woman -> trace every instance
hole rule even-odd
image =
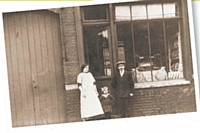
[[[78,75],[77,79],[78,87],[81,93],[80,95],[81,117],[83,120],[84,121],[91,117],[103,114],[104,113],[100,102],[98,96],[98,94],[95,83],[96,82],[93,76],[89,71],[89,66],[87,64],[83,64],[81,68],[81,73]]]

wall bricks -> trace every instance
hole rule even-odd
[[[76,122],[81,121],[80,110],[80,92],[77,88],[77,90],[70,90],[66,91],[66,98],[67,104],[66,102],[67,110],[67,121],[70,122]]]
[[[154,115],[173,114],[177,113],[194,112],[196,111],[195,98],[195,93],[194,86],[192,85],[185,85],[183,86],[166,87],[160,88],[153,88],[139,89],[135,89],[133,98],[131,96],[130,102],[130,106],[131,114],[130,112],[131,117],[149,116]],[[81,121],[80,114],[80,93],[78,89],[77,90],[73,90],[69,91],[66,92],[67,96],[68,123],[69,122],[74,122]]]
[[[145,116],[152,115],[171,114],[176,113],[191,112],[196,111],[195,98],[195,92],[194,88],[191,84],[190,86],[178,86],[170,87],[156,88],[142,89],[138,89],[134,91],[134,95],[135,96],[130,99],[130,107],[132,111],[132,116]]]
[[[61,35],[63,48],[63,55],[64,59],[63,63],[64,67],[65,83],[68,84],[72,84],[76,83],[76,79],[77,75],[79,72],[78,61],[77,44],[77,40],[76,35],[77,35],[76,31],[75,20],[74,11],[74,7],[67,7],[69,8],[65,8],[61,9],[60,14],[60,15]]]

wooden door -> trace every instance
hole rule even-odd
[[[66,122],[66,113],[65,102],[64,75],[62,63],[62,56],[60,36],[59,17],[58,15],[52,12],[48,11],[31,11],[27,12],[7,13],[3,15],[6,51],[9,83],[10,100],[11,106],[12,123],[13,127],[29,126],[38,125],[52,124]]]

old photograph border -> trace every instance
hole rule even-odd
[[[2,31],[0,34],[1,38],[0,53],[0,67],[1,71],[0,82],[1,87],[0,91],[1,113],[0,112],[1,123],[2,129],[12,133],[38,132],[44,131],[51,132],[64,132],[68,131],[73,132],[86,132],[84,131],[92,132],[97,131],[108,132],[123,131],[121,132],[128,131],[141,133],[144,132],[151,132],[153,133],[162,131],[163,133],[176,130],[180,131],[176,128],[180,128],[184,129],[185,126],[189,126],[196,125],[199,121],[199,83],[197,63],[197,48],[195,45],[193,18],[192,8],[192,4],[190,0],[187,0],[188,4],[189,20],[191,41],[192,55],[194,75],[196,100],[197,112],[189,113],[174,114],[153,116],[138,117],[122,119],[118,119],[105,121],[99,121],[71,123],[51,125],[39,126],[12,128],[9,93],[8,80],[7,70],[5,44],[4,39],[2,13],[8,12],[34,10],[52,8],[67,7],[74,6],[87,5],[98,4],[102,4],[102,1],[84,2],[61,2],[55,3],[49,2],[48,4],[45,2],[21,3],[5,3],[1,5],[1,16],[0,20],[1,24],[0,31]],[[123,2],[129,2],[126,0],[113,0],[108,3]],[[191,129],[191,131],[195,131],[195,129]]]

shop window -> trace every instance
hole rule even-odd
[[[110,76],[111,74],[111,65],[110,54],[109,41],[108,39],[109,35],[108,31],[109,32],[108,28],[105,26],[86,26],[83,28],[84,42],[85,58],[86,64],[87,62],[90,66],[90,70],[94,76],[98,77],[99,76]]]
[[[97,5],[99,6],[89,6],[81,8],[83,9],[83,20],[86,21],[103,21],[108,20],[108,10],[106,5],[100,5],[102,6]]]
[[[118,59],[124,58],[127,63],[127,70],[132,71],[135,81],[139,83],[144,82],[160,81],[164,80],[181,79],[183,78],[182,64],[182,60],[181,49],[179,21],[169,20],[171,21],[155,21],[135,23],[125,24],[120,24],[122,23],[116,25],[117,30],[118,52]],[[120,48],[120,53],[119,51]]]
[[[182,56],[181,48],[180,23],[180,18],[176,16],[179,15],[177,3],[145,4],[138,4],[140,5],[133,4],[135,5],[119,5],[113,6],[114,8],[115,21],[114,24],[116,30],[110,28],[109,24],[99,23],[93,22],[83,25],[84,54],[85,62],[90,65],[90,70],[96,78],[97,77],[112,76],[113,68],[112,56],[117,54],[116,60],[125,60],[127,64],[125,68],[133,73],[133,77],[136,83],[152,82],[157,81],[162,81],[178,79],[183,79]],[[107,6],[93,6],[83,8],[84,14],[83,24],[87,21],[93,20],[97,21],[110,18],[108,17]],[[114,48],[115,44],[112,43],[112,48],[111,45],[110,30],[116,31],[116,35],[117,49]],[[105,11],[103,11],[94,9],[101,9]],[[100,16],[101,13],[105,15]],[[89,12],[93,12],[90,15]],[[114,53],[113,55],[110,53]]]
[[[144,19],[142,20],[149,19],[158,19],[176,17],[179,15],[178,11],[178,7],[176,3],[163,3],[159,4],[150,4],[140,5],[122,6],[115,6],[115,19],[116,21],[125,20],[139,20]]]

